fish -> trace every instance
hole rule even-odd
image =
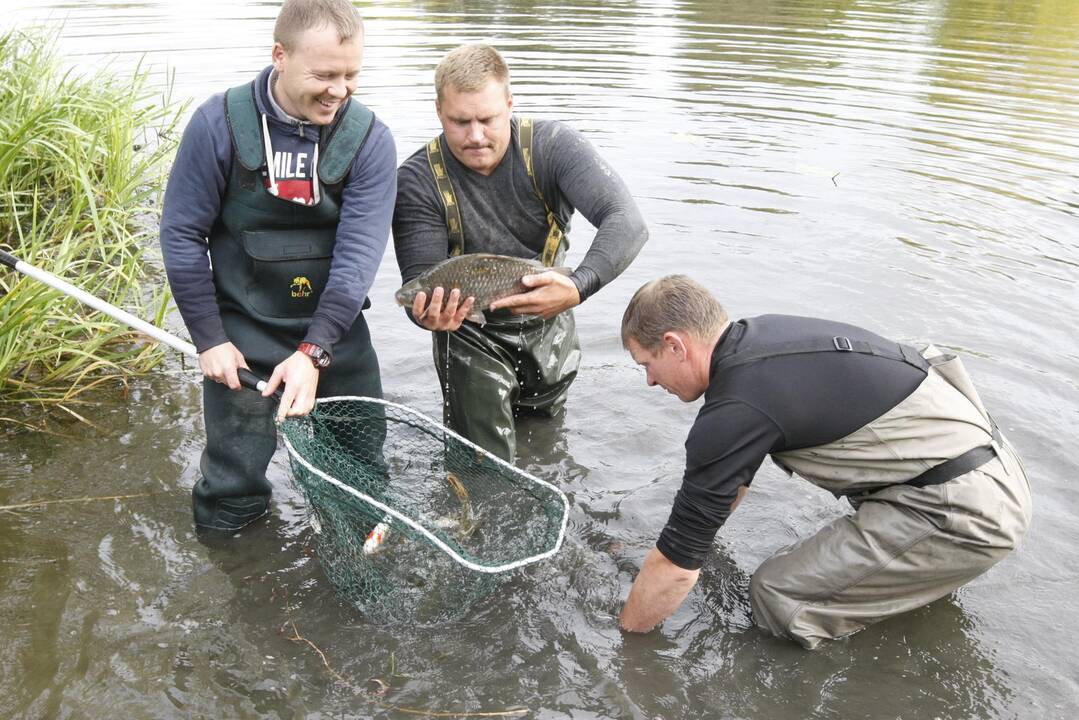
[[[461,519],[458,528],[459,532],[465,537],[471,534],[475,528],[472,507],[469,496],[468,490],[458,477],[452,472],[447,472],[447,482],[456,495],[461,505]]]
[[[459,518],[447,516],[435,518],[431,524],[439,530],[453,531],[461,540],[468,538],[476,529],[479,517],[473,513],[468,491],[463,482],[452,472],[447,472],[447,482],[461,504],[461,514]],[[369,556],[380,552],[385,549],[385,543],[393,528],[393,517],[386,513],[368,534],[362,546],[362,553]],[[311,519],[316,533],[321,532],[321,525],[316,523],[318,518],[312,514]]]
[[[365,555],[370,555],[374,554],[383,548],[383,543],[391,527],[392,518],[387,514],[369,533],[362,546],[362,550]]]
[[[485,312],[494,301],[530,290],[520,281],[523,276],[553,271],[569,276],[571,268],[561,267],[547,267],[537,260],[486,253],[472,253],[452,257],[435,265],[403,285],[394,295],[398,304],[410,308],[416,296],[422,291],[429,300],[435,287],[443,287],[447,294],[453,289],[459,289],[462,300],[470,296],[475,298],[473,307],[466,319],[481,325],[486,323]]]

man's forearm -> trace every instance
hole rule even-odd
[[[643,219],[630,198],[616,204],[616,209],[595,224],[597,231],[585,256],[574,272],[588,282],[586,293],[589,297],[623,272],[636,257],[647,240],[648,231]]]
[[[572,277],[579,291],[582,302],[620,274],[638,254],[648,237],[647,227],[626,184],[581,133],[561,123],[549,122],[537,127],[536,173],[543,186],[544,197],[552,204],[563,198],[598,230],[585,256]]]
[[[620,624],[624,629],[635,632],[647,632],[671,615],[681,604],[695,584],[699,575],[699,570],[686,570],[669,561],[658,549],[654,548],[649,552],[633,585],[620,617]]]

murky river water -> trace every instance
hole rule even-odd
[[[586,133],[626,179],[650,224],[652,239],[628,272],[577,311],[585,361],[562,422],[526,425],[523,464],[563,487],[573,500],[567,546],[554,560],[526,572],[455,625],[436,627],[373,626],[332,594],[310,552],[302,498],[290,487],[283,455],[270,468],[278,492],[270,521],[230,542],[210,548],[193,537],[189,500],[202,440],[198,377],[179,365],[136,384],[129,397],[102,396],[91,427],[71,426],[62,437],[0,431],[0,505],[101,495],[141,497],[0,512],[0,717],[402,717],[392,706],[450,714],[525,708],[536,718],[1072,718],[1079,707],[1079,547],[1076,441],[1079,436],[1079,222],[1079,4],[1071,0],[673,0],[557,3],[553,2],[365,2],[369,43],[360,96],[392,127],[402,159],[438,130],[430,86],[437,58],[459,42],[486,39],[503,49],[512,67],[517,111],[569,121]],[[617,322],[626,300],[643,281],[672,271],[686,271],[714,289],[735,316],[782,312],[836,317],[906,340],[933,340],[962,351],[985,400],[1026,460],[1034,488],[1035,520],[1023,548],[950,598],[811,653],[752,628],[746,596],[749,575],[768,554],[843,512],[845,505],[765,464],[748,498],[723,531],[700,586],[660,632],[633,638],[618,631],[615,618],[640,560],[661,529],[680,476],[683,440],[696,409],[651,388],[619,346]],[[246,80],[267,62],[276,2],[5,0],[4,25],[65,21],[59,46],[76,62],[129,68],[144,55],[160,85],[175,70],[174,96],[195,99]],[[437,416],[440,402],[426,334],[409,324],[391,299],[399,280],[392,252],[385,259],[369,315],[389,397]],[[578,218],[571,259],[580,258],[592,231]]]

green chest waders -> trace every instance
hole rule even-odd
[[[777,635],[791,637],[811,649],[824,640],[851,634],[874,622],[920,607],[949,593],[987,570],[1011,551],[1030,525],[1030,495],[1026,475],[1018,458],[992,422],[959,359],[930,347],[914,359],[905,347],[903,359],[926,369],[927,376],[915,391],[894,408],[848,436],[829,444],[773,454],[777,464],[840,496],[847,496],[857,511],[826,526],[815,535],[780,551],[762,564],[751,579],[750,596],[756,622]],[[848,343],[838,342],[837,351],[852,351]]]
[[[580,351],[572,311],[566,311],[549,320],[517,317],[507,311],[490,314],[484,327],[467,321],[455,333],[433,332],[433,357],[445,400],[444,423],[476,444],[512,463],[516,452],[516,416],[522,412],[553,415],[561,410],[580,364]],[[445,210],[450,256],[464,254],[466,229],[445,162],[440,138],[433,138],[427,145],[428,162]],[[530,118],[520,118],[520,149],[536,197],[543,203],[549,227],[541,259],[548,268],[562,261],[567,243],[563,227],[542,194],[533,169],[533,124]]]
[[[337,124],[321,132],[317,183],[321,189],[319,202],[309,207],[273,196],[265,187],[261,173],[267,162],[252,83],[231,89],[226,95],[227,113],[233,144],[233,164],[219,217],[208,239],[217,300],[226,334],[256,373],[267,377],[275,366],[293,353],[304,336],[328,280],[339,219],[342,187],[351,164],[365,141],[374,118],[369,109],[351,100]],[[264,475],[277,443],[273,419],[274,401],[249,391],[235,392],[206,378],[203,384],[207,444],[200,463],[200,478],[192,491],[196,526],[233,530],[266,513],[272,488]],[[332,347],[333,365],[320,373],[318,396],[354,395],[381,397],[379,367],[362,312],[347,333]]]

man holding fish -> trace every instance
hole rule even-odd
[[[382,396],[379,366],[361,310],[387,244],[396,186],[396,149],[389,129],[351,95],[357,88],[365,33],[358,13],[348,0],[286,0],[274,28],[272,63],[251,82],[214,96],[196,110],[184,134],[166,190],[160,236],[168,279],[186,327],[199,353],[207,440],[193,494],[196,527],[230,531],[238,529],[267,512],[272,491],[264,473],[276,447],[275,404],[279,417],[309,413],[317,395]],[[241,389],[236,371],[245,367],[270,378],[263,395]],[[279,406],[270,396],[282,382],[284,386]]]
[[[500,54],[488,45],[465,45],[449,53],[435,70],[436,110],[444,132],[406,160],[398,170],[398,191],[393,227],[396,254],[405,286],[397,296],[416,323],[433,332],[435,366],[446,398],[446,424],[483,447],[512,463],[516,451],[515,414],[525,411],[552,415],[560,410],[579,366],[580,355],[572,310],[627,268],[648,237],[647,228],[624,183],[578,132],[557,121],[535,121],[514,116],[508,68]],[[570,218],[576,208],[598,230],[579,267],[553,269],[565,255]]]

